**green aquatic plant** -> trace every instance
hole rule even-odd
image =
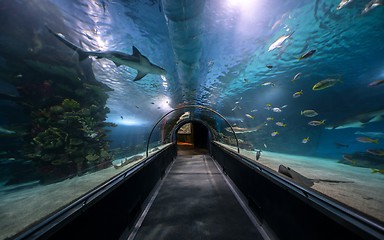
[[[64,107],[64,109],[75,110],[80,108],[80,104],[76,101],[73,99],[64,99],[62,103],[62,107]]]

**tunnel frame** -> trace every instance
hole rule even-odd
[[[234,130],[229,122],[223,115],[216,111],[208,107],[200,105],[187,105],[179,107],[173,109],[162,116],[154,125],[151,130],[149,135],[148,136],[146,150],[146,157],[150,156],[149,155],[149,148],[150,140],[154,130],[161,121],[170,114],[179,110],[186,109],[202,109],[206,110],[215,114],[225,121],[230,128],[234,135],[236,142],[237,152],[240,153],[239,142],[236,134]]]

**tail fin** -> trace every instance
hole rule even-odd
[[[67,40],[65,38],[62,34],[59,34],[55,32],[46,25],[45,26],[49,32],[53,35],[68,47],[77,52],[79,57],[79,61],[81,61],[89,57],[89,53],[88,55],[83,49],[79,47]]]

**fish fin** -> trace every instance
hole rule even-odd
[[[374,117],[375,116],[372,117],[364,118],[359,121],[364,124],[370,122]]]
[[[147,73],[139,71],[138,72],[134,80],[132,81],[137,81],[141,79],[145,76],[147,75]]]
[[[45,26],[50,33],[59,40],[65,45],[71,49],[78,53],[79,61],[81,61],[89,57],[89,53],[88,55],[81,47],[77,46],[71,42],[67,40],[64,36],[55,32],[46,25]]]
[[[373,141],[375,144],[379,144],[379,140],[377,139]]]
[[[132,46],[133,54],[135,57],[139,57],[139,59],[141,55],[142,57],[142,55],[138,49],[134,46]]]

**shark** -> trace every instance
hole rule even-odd
[[[349,128],[363,128],[366,124],[376,122],[383,121],[384,119],[384,109],[376,111],[361,114],[345,119],[344,120],[330,126],[325,127],[325,129],[331,130],[335,130]]]
[[[255,127],[251,128],[246,128],[238,127],[236,126],[232,127],[232,129],[230,127],[225,128],[225,130],[232,133],[232,130],[233,128],[233,131],[237,134],[250,133],[259,131],[262,127],[268,125],[264,122],[260,124]]]
[[[167,71],[161,67],[151,63],[147,57],[141,54],[139,50],[134,46],[132,46],[132,55],[117,51],[87,51],[67,40],[63,34],[55,32],[47,26],[46,27],[49,32],[68,47],[73,50],[77,53],[80,61],[82,61],[92,56],[98,59],[104,58],[112,61],[118,67],[124,65],[137,70],[137,74],[133,81],[137,81],[143,78],[148,74],[153,74],[165,76],[167,73]]]

